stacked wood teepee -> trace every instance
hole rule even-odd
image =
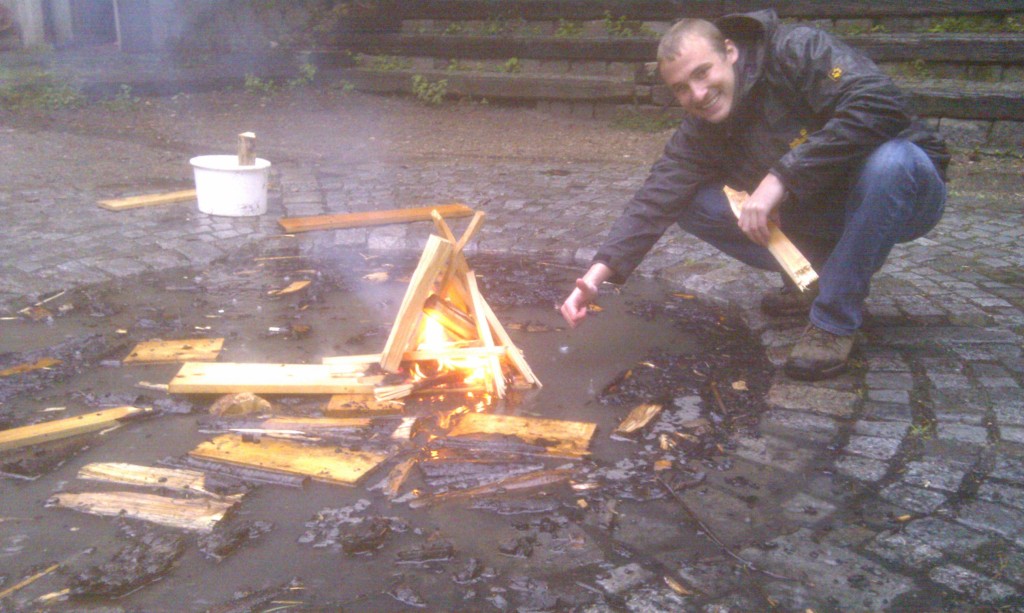
[[[481,293],[473,270],[469,266],[462,250],[480,227],[484,216],[480,211],[476,213],[461,238],[457,239],[443,218],[435,211],[432,216],[439,234],[430,236],[412,277],[381,356],[380,364],[385,371],[398,372],[411,356],[425,361],[442,357],[455,362],[484,360],[486,391],[498,398],[505,397],[508,381],[536,387],[541,384]],[[419,342],[425,316],[439,321],[455,338],[462,340],[458,345],[443,350],[443,356],[420,350]]]

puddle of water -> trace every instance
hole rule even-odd
[[[173,570],[158,581],[116,601],[116,605],[143,610],[204,610],[244,591],[280,585],[297,577],[306,588],[297,597],[305,602],[343,604],[358,610],[395,610],[404,606],[384,592],[398,583],[421,595],[430,610],[490,607],[503,600],[522,603],[530,600],[508,585],[518,575],[546,581],[564,604],[589,601],[597,572],[628,561],[621,547],[586,521],[579,522],[584,494],[560,494],[557,512],[513,517],[469,508],[471,503],[454,503],[414,510],[365,489],[383,476],[377,472],[352,488],[313,483],[301,490],[264,485],[246,497],[236,512],[239,519],[273,521],[274,529],[218,564],[202,556],[193,538]],[[246,362],[313,363],[328,355],[381,352],[406,287],[399,279],[411,272],[414,260],[365,259],[353,252],[328,261],[235,259],[202,272],[179,271],[75,293],[50,301],[51,308],[74,303],[73,311],[50,322],[0,321],[0,352],[31,353],[89,334],[103,334],[112,351],[76,375],[7,400],[0,408],[11,424],[27,423],[47,408],[67,407],[61,415],[85,410],[97,398],[130,404],[163,396],[137,387],[138,382],[166,383],[177,371],[178,365],[118,365],[135,342],[156,338],[225,337],[221,361]],[[609,434],[629,410],[599,403],[596,396],[624,369],[656,351],[690,354],[706,351],[697,336],[659,316],[650,319],[628,314],[635,303],[672,301],[662,285],[638,279],[600,299],[603,309],[577,330],[566,330],[552,300],[570,287],[576,271],[533,266],[522,280],[509,278],[507,264],[483,262],[479,268],[485,293],[505,324],[534,323],[553,330],[545,332],[510,332],[545,387],[524,395],[520,404],[498,409],[526,415],[597,423],[591,466],[611,466],[630,459],[644,444],[612,440]],[[112,519],[44,507],[45,500],[57,490],[97,491],[105,488],[74,478],[80,467],[90,462],[113,461],[152,465],[167,457],[180,457],[211,436],[197,432],[199,413],[167,416],[129,424],[91,440],[90,447],[35,481],[5,481],[0,529],[0,563],[8,577],[18,577],[93,546],[97,550],[73,563],[65,576],[109,559],[125,542]],[[401,518],[409,530],[392,536],[378,552],[355,556],[298,542],[319,511],[362,504],[369,506],[353,515]],[[683,521],[669,502],[625,503],[620,507],[632,516],[651,515],[651,551],[708,549],[707,540],[680,526]],[[454,561],[420,566],[395,564],[397,552],[428,540],[433,534],[451,540],[457,553]],[[451,581],[472,557],[498,572],[496,577],[462,587]],[[526,536],[537,540],[536,553],[524,559],[499,554],[496,544]],[[304,277],[314,281],[307,291],[273,299],[267,293]],[[61,588],[66,580],[59,574],[23,591],[25,598]],[[505,283],[519,288],[514,301],[488,295]],[[388,271],[394,280],[380,284],[367,282],[363,274]],[[312,327],[310,334],[294,339],[286,331],[300,324]],[[537,523],[551,516],[564,523],[554,526]],[[202,411],[213,399],[195,398]]]

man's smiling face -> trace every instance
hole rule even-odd
[[[735,88],[736,82],[734,66],[739,56],[738,51],[732,41],[726,40],[724,53],[714,47],[713,43],[703,36],[690,34],[681,41],[677,58],[660,62],[659,70],[664,83],[670,87],[681,106],[688,113],[711,123],[719,123],[728,118],[735,104]]]

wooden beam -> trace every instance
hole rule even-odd
[[[146,409],[124,406],[85,414],[78,416],[0,431],[0,451],[7,451],[105,429],[117,423],[117,420],[150,411]]]
[[[538,388],[542,387],[540,380],[536,377],[519,348],[516,346],[487,302],[485,300],[483,307],[487,321],[500,343],[506,347],[507,355],[510,361],[527,383]]]
[[[775,223],[769,222],[770,235],[768,249],[786,273],[800,290],[804,290],[819,277],[810,263],[789,239],[782,232]],[[739,217],[743,205],[749,196],[746,192],[739,192],[726,187],[724,190],[734,214]]]
[[[315,364],[216,363],[186,362],[168,385],[168,392],[175,394],[225,394],[241,392],[251,392],[255,394],[372,394],[375,386],[383,378],[354,376],[347,372],[340,372],[329,365]]]
[[[465,276],[466,285],[470,295],[473,314],[476,324],[478,337],[483,343],[485,348],[494,348],[494,342],[491,331],[486,319],[484,304],[485,300],[479,290],[474,272],[469,270]],[[499,398],[505,398],[506,388],[501,362],[495,355],[487,359],[488,369],[491,375],[486,382],[487,389]]]
[[[432,347],[428,350],[418,350],[405,352],[402,357],[402,362],[410,362],[443,359],[480,358],[495,355],[499,357],[506,355],[507,351],[505,347],[497,346],[489,348],[475,345],[476,340],[472,346],[459,342],[443,347]],[[322,358],[322,362],[338,368],[356,370],[363,364],[367,368],[380,361],[380,354],[367,354],[369,355],[345,356],[334,356]]]
[[[455,426],[448,432],[448,436],[461,436],[479,434],[495,434],[512,435],[527,443],[544,446],[554,455],[578,457],[590,454],[588,448],[597,426],[592,423],[480,413],[468,413],[461,416]]]
[[[279,218],[279,225],[288,233],[296,233],[316,230],[339,229],[431,220],[431,211],[438,210],[444,217],[463,217],[473,215],[473,210],[463,204],[456,203],[447,205],[355,213],[289,218]]]
[[[139,342],[122,363],[169,363],[193,361],[213,361],[217,359],[223,346],[224,338],[214,339],[159,340]]]
[[[117,199],[98,200],[98,205],[102,208],[114,211],[118,211],[155,205],[179,202],[196,199],[196,191],[192,189],[172,192],[149,194]]]
[[[204,533],[210,532],[236,502],[235,500],[217,500],[209,498],[173,498],[151,494],[124,491],[120,492],[85,493],[62,493],[53,495],[47,502],[47,506],[54,506],[102,516],[124,517],[146,521],[174,528]]]
[[[237,160],[239,166],[254,166],[256,157],[255,153],[256,141],[255,143],[256,135],[252,132],[245,132],[238,135],[237,150]]]
[[[446,266],[453,248],[453,244],[432,234],[428,240],[408,287],[381,356],[381,365],[386,371],[395,372],[399,370],[403,354],[409,349],[419,321],[423,313],[423,306],[439,273]]]
[[[188,454],[193,457],[295,475],[307,476],[315,480],[342,485],[355,485],[369,471],[387,459],[388,455],[361,451],[356,451],[330,446],[305,445],[289,441],[265,438],[258,442],[246,442],[239,435],[227,434],[201,444]]]

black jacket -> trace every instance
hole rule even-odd
[[[772,10],[727,16],[716,22],[725,36],[736,44],[741,54],[735,65],[738,95],[728,120],[716,125],[688,116],[676,130],[640,190],[628,204],[593,260],[607,264],[614,272],[611,282],[623,283],[703,185],[724,185],[751,193],[770,171],[780,179],[791,195],[785,206],[801,206],[812,215],[815,208],[841,206],[849,183],[862,161],[881,144],[898,137],[915,142],[927,153],[943,176],[950,157],[939,133],[909,115],[903,95],[872,61],[822,30],[807,26],[782,24]]]

